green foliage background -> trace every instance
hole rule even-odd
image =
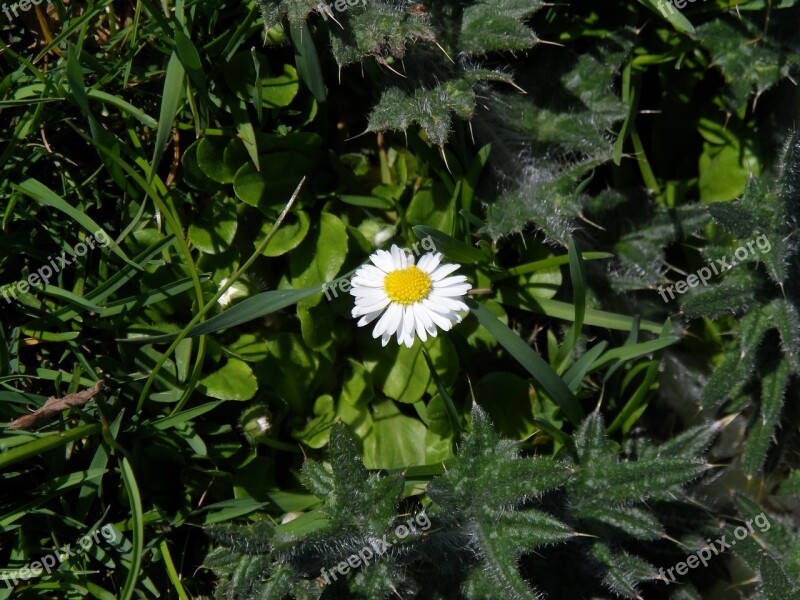
[[[0,22],[0,216],[0,425],[0,579],[0,598],[618,598],[800,598],[800,497],[798,226],[800,199],[799,3],[793,0],[710,1],[664,12],[652,0],[549,4],[522,0],[444,0],[428,3],[368,1],[321,15],[314,0],[207,1],[91,0],[84,4],[55,0]],[[464,323],[414,348],[381,345],[351,319],[348,293],[324,294],[324,284],[354,271],[376,249],[428,240],[474,284]],[[381,559],[328,585],[319,575],[424,509],[433,526],[396,543]],[[667,585],[663,572],[763,512],[771,526]],[[659,292],[759,236],[770,243],[726,272],[671,299]],[[91,400],[27,431],[8,428],[14,418],[101,381],[106,389]],[[116,541],[95,544],[46,573],[22,580],[18,570],[108,524]],[[72,258],[45,286],[18,286],[59,255]],[[101,231],[114,243],[75,254]]]

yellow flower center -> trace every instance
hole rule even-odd
[[[396,270],[386,275],[384,282],[384,286],[387,294],[392,302],[403,305],[410,305],[420,301],[426,298],[432,287],[430,276],[416,266],[413,265],[403,270]]]

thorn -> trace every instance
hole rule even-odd
[[[404,75],[400,73],[389,65],[386,61],[380,59],[379,63],[386,67],[388,69],[396,74],[401,77],[406,79],[408,78]]]
[[[578,217],[581,220],[599,229],[599,230],[606,231],[606,229],[598,224],[597,224],[593,222],[587,218],[582,214],[579,214]]]
[[[344,28],[342,24],[335,18],[332,11],[330,11],[330,15],[333,20],[334,21],[339,25],[342,30],[344,30]]]
[[[371,133],[369,129],[366,129],[365,131],[350,138],[348,138],[344,141],[350,142],[349,141],[356,139],[365,135],[369,133]]]
[[[455,64],[454,60],[453,60],[443,47],[436,41],[434,41],[435,45],[440,49],[452,64]]]
[[[444,162],[448,171],[452,176],[452,171],[449,166],[446,156],[444,146],[439,146],[440,152],[442,156]]]
[[[556,42],[549,41],[538,39],[538,43],[546,45],[550,45],[560,47],[564,47],[564,45]]]
[[[471,121],[468,121],[468,124],[472,142],[473,145],[476,145],[474,135],[474,133]]]
[[[527,94],[527,91],[522,88],[518,85],[512,80],[509,80],[508,83],[516,89],[520,91],[521,93],[526,94]]]

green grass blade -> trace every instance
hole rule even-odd
[[[603,352],[609,343],[602,341],[589,350],[568,369],[562,376],[567,385],[574,394],[577,391],[584,377],[589,371],[591,366]]]
[[[72,206],[47,186],[35,179],[30,178],[13,187],[41,205],[53,208],[63,213],[71,218],[92,236],[99,232],[107,239],[112,239],[100,225],[82,211]],[[109,249],[127,263],[134,265],[118,245],[111,243]]]
[[[457,410],[441,379],[438,374],[433,363],[423,345],[422,350],[423,355],[436,386],[438,393],[442,397],[453,432],[457,439],[462,429]]]
[[[173,235],[168,235],[134,258],[130,266],[124,268],[117,272],[105,282],[84,296],[85,300],[94,304],[101,304],[103,300],[119,289],[135,276],[135,271],[144,271],[144,265],[150,261],[153,257],[159,254],[173,243],[175,239]],[[83,312],[69,307],[65,307],[49,315],[31,321],[26,327],[32,329],[52,321],[63,322],[74,318]]]
[[[658,8],[656,0],[638,0],[640,4],[644,5],[654,13],[664,18],[677,30],[684,33],[694,33],[695,30],[691,22],[682,14],[681,10],[672,7],[670,3],[664,2],[667,7],[663,10],[667,13],[665,14]]]
[[[152,181],[157,171],[157,167],[162,157],[171,134],[173,123],[176,117],[180,101],[184,88],[185,70],[176,52],[173,52],[167,65],[161,106],[153,156],[150,169],[149,181]]]
[[[152,290],[134,297],[130,297],[109,303],[105,308],[101,308],[97,311],[99,315],[104,318],[117,315],[128,311],[152,305],[165,300],[173,298],[182,293],[189,290],[193,287],[194,283],[191,278],[186,278]],[[210,279],[210,275],[206,274],[201,274],[200,281],[206,281]]]
[[[184,423],[202,415],[214,409],[225,401],[221,400],[204,404],[158,420],[152,423],[152,426],[158,430],[162,431]]]
[[[462,263],[470,264],[477,263],[484,263],[488,261],[489,257],[481,251],[477,249],[452,238],[448,235],[431,227],[420,225],[411,228],[420,241],[429,237],[438,253],[439,251],[452,260]]]
[[[559,406],[567,418],[575,425],[580,424],[584,417],[584,413],[579,403],[562,379],[554,372],[547,362],[543,359],[515,333],[484,307],[470,298],[468,304],[472,313],[479,321],[516,360],[530,373],[533,378],[541,387]]]
[[[101,429],[101,424],[97,423],[77,427],[69,430],[56,436],[48,436],[12,449],[0,455],[0,470],[4,469],[14,464],[32,457],[40,455],[46,452],[66,445],[72,441],[98,433]]]
[[[323,291],[323,286],[309,288],[267,291],[246,299],[224,312],[213,317],[189,330],[185,337],[195,337],[231,327],[262,317],[292,305],[315,294]],[[123,342],[156,343],[169,341],[178,337],[178,332],[155,336],[140,337],[119,340]]]
[[[290,32],[295,51],[295,59],[299,76],[308,87],[318,102],[323,103],[327,100],[326,90],[319,59],[311,32],[306,24],[303,22],[298,24],[290,23]]]
[[[597,370],[617,361],[627,361],[662,349],[678,342],[679,338],[675,336],[664,336],[656,339],[610,350],[604,354],[591,366],[590,371]]]
[[[499,279],[515,276],[517,276],[548,269],[557,266],[568,264],[569,260],[569,255],[560,255],[528,263],[509,269],[507,273],[497,277]],[[613,258],[613,254],[605,252],[596,252],[592,251],[582,253],[581,255],[584,261],[589,260],[598,260],[602,259]]]
[[[535,311],[550,317],[572,321],[574,317],[574,306],[568,303],[540,297],[527,297],[527,303],[520,303],[517,307]],[[634,324],[634,318],[591,308],[586,308],[584,323],[588,325],[623,331],[630,331]],[[651,321],[640,321],[641,330],[659,334],[663,325]]]
[[[134,473],[127,459],[123,456],[120,466],[121,475],[128,497],[132,515],[133,525],[132,530],[133,536],[130,565],[124,588],[119,595],[123,600],[131,600],[136,590],[136,584],[140,574],[142,560],[144,539],[144,526],[141,500]]]

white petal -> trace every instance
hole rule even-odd
[[[429,301],[439,306],[448,310],[469,310],[468,306],[459,300],[435,295],[428,296]],[[440,313],[444,311],[439,310]]]
[[[383,334],[387,334],[390,336],[395,333],[400,322],[400,318],[402,311],[398,304],[390,304],[388,308],[376,325],[372,335],[375,339]]]
[[[378,310],[374,312],[365,315],[359,320],[357,324],[359,327],[363,327],[371,322],[379,316],[380,316],[383,310]]]
[[[418,266],[420,269],[430,274],[437,268],[440,262],[443,257],[443,253],[428,253],[419,260]]]
[[[390,302],[390,298],[386,298],[375,303],[367,305],[359,305],[355,306],[352,312],[352,316],[355,317],[360,315],[364,315],[376,311],[381,311],[388,306]]]
[[[381,287],[387,274],[372,265],[364,265],[358,269],[351,280],[351,284],[356,286],[377,287]]]
[[[411,305],[410,305],[405,308],[404,319],[404,333],[407,339],[409,337],[413,340],[413,335],[415,328],[415,317],[413,309]]]
[[[382,282],[385,278],[386,273],[377,267],[373,265],[369,264],[362,265],[356,272],[354,276],[363,278],[369,280],[373,280]]]
[[[451,311],[451,309],[433,300],[431,295],[429,297],[422,300],[422,305],[430,311],[428,312],[434,312],[440,314],[446,314]]]
[[[434,288],[429,297],[436,295],[440,297],[455,297],[464,296],[469,290],[471,286],[466,287],[462,286],[456,286],[441,288]]]
[[[446,287],[463,283],[467,282],[467,277],[464,275],[454,276],[448,277],[442,280],[434,282],[434,287]]]
[[[374,254],[370,256],[370,259],[377,267],[379,269],[385,273],[388,273],[396,269],[390,253],[384,250],[377,250]]]
[[[398,305],[400,308],[400,321],[396,331],[397,344],[402,344],[404,339],[405,319],[405,311],[402,306]]]
[[[427,309],[420,303],[416,303],[414,306],[416,316],[419,323],[421,321],[425,329],[431,336],[436,337],[437,333],[436,327]]]
[[[405,338],[405,344],[408,349],[412,348],[414,341],[414,337],[412,333]]]
[[[393,244],[391,248],[391,254],[393,262],[394,268],[398,270],[405,269],[404,254],[397,245]]]
[[[364,299],[368,298],[373,299],[377,299],[385,297],[388,297],[385,290],[371,287],[359,287],[361,286],[351,288],[351,294],[358,299]]]
[[[460,265],[456,263],[451,264],[446,264],[441,266],[430,274],[432,281],[438,281],[442,279],[460,267]]]
[[[422,342],[424,342],[427,340],[427,336],[423,317],[422,319],[421,313],[424,313],[424,308],[416,302],[411,308],[414,314],[415,320],[415,325],[416,333]]]
[[[429,315],[435,324],[440,328],[445,331],[449,331],[452,327],[452,322],[444,316],[438,313],[429,310]]]

